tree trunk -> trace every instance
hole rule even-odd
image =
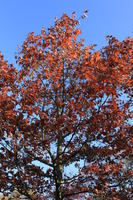
[[[56,193],[55,197],[56,195],[56,200],[62,200],[63,198],[63,188],[62,175],[63,171],[62,156],[62,133],[60,133],[58,141],[57,152],[57,163],[55,169],[55,177],[56,189]]]

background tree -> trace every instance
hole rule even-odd
[[[1,162],[1,172],[4,181],[0,190],[10,192],[16,188],[22,194],[26,195],[29,199],[33,199],[28,191],[31,189],[38,195],[37,199],[94,199],[98,198],[107,199],[122,199],[124,190],[124,198],[130,199],[132,195],[130,183],[126,185],[126,190],[119,185],[123,182],[126,183],[128,175],[123,181],[123,161],[129,154],[132,155],[132,127],[130,121],[132,117],[132,101],[133,81],[132,77],[133,65],[133,39],[129,38],[121,42],[111,36],[107,37],[108,45],[99,51],[94,50],[94,46],[85,46],[82,39],[78,40],[77,37],[81,32],[78,27],[79,22],[73,15],[70,19],[65,13],[59,20],[55,19],[55,24],[46,31],[42,29],[41,34],[37,35],[33,33],[28,34],[27,38],[24,42],[20,51],[16,57],[17,61],[20,66],[17,76],[13,76],[14,68],[9,69],[6,64],[6,72],[11,78],[6,79],[7,85],[3,85],[0,99],[1,113],[11,113],[10,117],[5,118],[1,114],[1,144],[0,148]],[[6,92],[6,103],[3,99],[3,93],[7,88],[9,84],[12,92]],[[6,106],[12,101],[11,111],[9,112]],[[0,70],[3,70],[4,62],[1,57],[1,66]],[[131,169],[127,171],[131,177],[132,171]],[[2,82],[3,83],[3,76],[1,75]]]

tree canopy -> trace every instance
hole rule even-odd
[[[16,61],[19,65],[19,69],[7,63],[1,53],[0,58],[0,183],[1,192],[6,193],[10,193],[16,189],[23,195],[27,196],[30,199],[34,199],[28,191],[30,190],[35,191],[37,200],[46,199],[66,200],[73,199],[131,199],[133,182],[132,177],[133,173],[132,169],[125,164],[125,160],[132,157],[133,134],[133,128],[131,122],[133,111],[133,38],[128,38],[121,41],[112,36],[107,36],[107,45],[100,50],[96,50],[94,45],[85,45],[83,39],[78,39],[78,35],[82,32],[79,28],[79,21],[74,16],[70,17],[65,14],[61,18],[55,20],[54,26],[51,26],[48,30],[42,29],[40,34],[29,33],[21,48],[16,56]]]

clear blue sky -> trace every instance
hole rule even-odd
[[[72,11],[76,11],[77,15],[80,17],[85,9],[89,9],[88,18],[81,22],[82,36],[86,40],[86,44],[91,44],[95,43],[98,44],[98,47],[105,45],[105,35],[113,35],[117,37],[121,40],[129,36],[133,37],[133,0],[47,0],[0,0],[0,50],[7,60],[11,63],[15,63],[14,54],[17,50],[17,45],[21,45],[25,39],[27,34],[30,32],[40,33],[42,26],[48,27],[53,24],[55,16],[59,18],[62,14],[64,12],[70,15]]]

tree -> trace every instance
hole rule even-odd
[[[43,27],[40,35],[35,35],[32,33],[28,34],[27,38],[24,42],[16,58],[20,68],[18,72],[13,66],[9,66],[0,56],[0,82],[1,86],[0,95],[0,134],[1,138],[0,143],[0,152],[1,162],[0,166],[1,182],[1,192],[12,192],[16,187],[20,194],[27,196],[30,200],[34,198],[27,192],[31,189],[37,193],[37,199],[54,199],[58,200],[73,199],[124,199],[130,199],[132,195],[131,187],[130,183],[126,184],[126,190],[119,186],[127,181],[128,177],[132,175],[132,169],[127,170],[127,176],[123,177],[123,172],[124,160],[129,154],[132,155],[132,126],[130,122],[132,116],[133,78],[132,80],[133,64],[133,38],[128,38],[121,42],[112,36],[107,36],[108,45],[100,50],[95,50],[94,46],[85,46],[83,39],[76,38],[81,32],[78,27],[79,22],[74,16],[68,17],[65,13],[59,20],[55,19],[55,24],[46,31]]]

